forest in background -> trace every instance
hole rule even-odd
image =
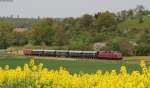
[[[39,18],[41,17],[35,18],[14,18],[13,16],[7,17],[0,17],[0,49],[6,49],[10,47],[18,46],[26,48],[33,48],[33,46],[40,46],[40,48],[45,48],[50,47],[50,49],[74,50],[92,50],[113,51],[120,51],[125,55],[150,55],[150,11],[145,9],[142,5],[138,5],[136,8],[127,10],[123,10],[119,12],[115,13],[109,12],[110,11],[103,12],[99,12],[94,15],[86,14],[80,17],[75,18],[71,17],[67,18]],[[16,28],[25,28],[29,29],[23,32],[17,32],[13,30]]]

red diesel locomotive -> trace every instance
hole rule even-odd
[[[45,50],[31,49],[24,49],[24,55],[29,56],[52,56],[56,57],[54,56],[59,57],[63,56],[66,57],[74,57],[85,58],[89,58],[102,59],[117,60],[121,60],[122,58],[122,54],[120,52],[114,51],[80,51],[66,50]]]

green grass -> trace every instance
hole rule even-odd
[[[59,60],[43,58],[44,59],[40,58],[39,58],[35,60],[36,64],[43,63],[44,65],[44,67],[46,67],[50,69],[54,69],[56,70],[60,68],[61,67],[63,67],[70,71],[72,73],[77,73],[81,72],[86,73],[95,73],[97,70],[110,71],[114,69],[118,71],[119,72],[121,66],[124,65],[127,67],[127,70],[129,73],[134,70],[138,70],[141,71],[140,68],[140,66],[136,64],[128,64],[123,61],[111,61],[105,62],[99,61],[83,60]],[[18,57],[12,56],[14,57],[6,56],[4,57],[0,57],[0,66],[3,67],[7,64],[8,65],[12,68],[15,68],[17,66],[23,66],[23,64],[28,63],[30,59],[29,57]]]
[[[124,60],[141,60],[150,61],[150,56],[127,56],[129,57],[124,57]]]

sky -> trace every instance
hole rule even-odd
[[[67,17],[78,17],[83,15],[84,14],[91,14],[91,15],[101,11],[108,11],[115,12],[126,9],[134,8],[138,5],[143,5],[145,8],[150,10],[150,0],[14,0],[11,2],[8,0],[0,0],[0,16],[8,16],[12,15],[16,16],[18,15],[21,17],[39,17],[37,16],[44,17],[62,18]]]

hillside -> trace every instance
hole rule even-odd
[[[150,44],[149,46],[150,40],[150,16],[146,15],[138,16],[138,14],[131,19],[131,15],[126,15],[124,18],[124,15],[119,16],[116,14],[108,12],[101,12],[103,13],[99,13],[94,16],[86,14],[80,17],[76,18],[66,18],[62,19],[48,18],[43,19],[23,18],[0,18],[0,31],[2,34],[0,37],[2,41],[0,41],[0,48],[2,49],[6,49],[10,47],[17,46],[29,48],[36,48],[33,46],[46,47],[51,47],[51,49],[55,49],[80,50],[90,50],[111,51],[119,51],[123,53],[125,55],[150,55]],[[20,33],[16,33],[12,31],[15,27],[30,28],[32,29],[26,32]],[[141,21],[140,17],[143,17],[142,22]],[[27,45],[31,45],[32,46],[27,46]]]
[[[31,27],[33,23],[37,21],[37,19],[31,18],[1,18],[0,16],[0,21],[4,21],[7,22],[12,23],[16,26],[14,27],[23,27],[27,28]]]
[[[150,16],[144,16],[143,19],[144,20],[143,23],[140,23],[139,24],[138,19],[128,19],[124,21],[119,24],[118,23],[118,28],[123,30],[124,29],[136,29],[134,28],[139,29],[150,29]]]

